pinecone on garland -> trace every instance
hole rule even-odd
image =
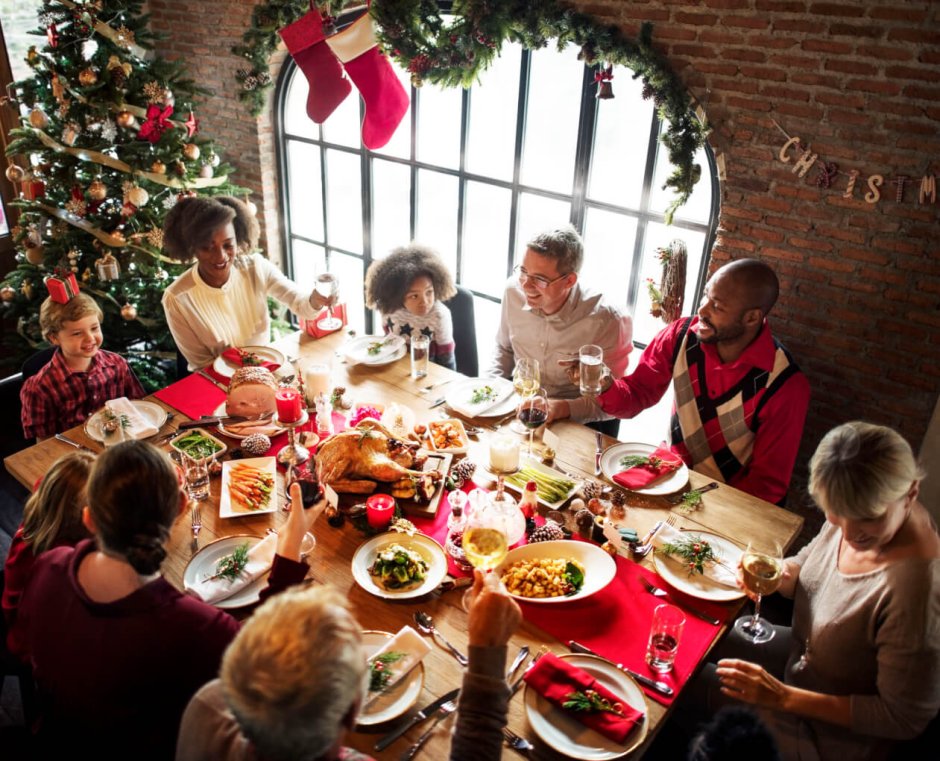
[[[535,543],[549,541],[561,540],[565,538],[564,532],[560,526],[553,521],[546,521],[545,524],[535,529],[529,537],[528,542]]]
[[[583,483],[581,491],[583,497],[586,501],[595,498],[600,498],[602,491],[602,486],[598,481],[588,480]]]

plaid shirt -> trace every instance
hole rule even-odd
[[[123,396],[133,400],[145,396],[145,391],[123,357],[110,351],[98,350],[87,372],[70,371],[64,360],[61,351],[56,351],[51,360],[37,373],[25,381],[20,394],[22,410],[21,417],[25,438],[45,438],[75,426],[103,407],[106,401]]]

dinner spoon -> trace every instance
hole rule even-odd
[[[414,620],[419,630],[422,634],[435,636],[444,645],[462,666],[468,666],[468,658],[449,642],[434,626],[432,617],[426,613],[419,611],[414,613]]]

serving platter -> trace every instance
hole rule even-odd
[[[548,476],[573,482],[572,486],[559,499],[552,501],[543,497],[541,488],[537,493],[538,502],[550,509],[562,509],[563,505],[574,496],[582,484],[582,480],[573,478],[566,473],[555,468],[530,458],[522,457],[520,463],[520,468],[530,468]],[[479,466],[475,474],[479,473],[479,482],[475,477],[475,482],[482,486],[487,486],[496,481],[497,476],[484,466]],[[510,480],[511,476],[505,476],[504,480],[505,488],[521,495],[524,490],[525,483],[521,483],[521,478],[514,482]]]
[[[631,455],[640,455],[647,456],[655,452],[657,447],[649,444],[633,442],[629,443],[620,443],[613,445],[604,451],[601,458],[601,469],[605,477],[616,485],[613,476],[626,469],[620,465],[621,458]],[[680,490],[688,483],[689,475],[688,467],[683,463],[676,471],[644,488],[631,490],[637,493],[649,495],[664,495],[671,494]]]
[[[168,418],[168,412],[160,405],[154,402],[143,400],[129,400],[141,416],[151,425],[158,429],[162,427]],[[103,444],[105,440],[104,424],[106,408],[102,408],[86,419],[83,427],[86,434],[92,439]],[[158,431],[153,434],[157,435]]]
[[[219,514],[220,518],[226,518],[254,516],[278,511],[277,476],[277,466],[275,457],[260,457],[226,461],[222,465],[222,471]],[[256,468],[270,475],[273,483],[272,492],[265,506],[258,509],[250,509],[234,503],[230,490],[232,469],[245,465]]]
[[[398,600],[409,599],[422,596],[431,592],[441,583],[448,570],[447,560],[444,550],[439,543],[424,534],[416,533],[411,536],[397,532],[387,532],[374,537],[360,546],[353,557],[351,567],[354,580],[367,592],[383,599]],[[395,543],[415,551],[422,556],[429,566],[424,580],[416,586],[401,590],[388,590],[375,583],[369,571],[380,551],[387,546]]]
[[[262,360],[283,366],[287,363],[286,356],[279,350],[264,346],[245,346],[239,348],[243,351],[255,354]],[[234,373],[243,365],[238,364],[227,359],[220,355],[213,362],[212,369],[220,375],[226,378],[231,378]]]

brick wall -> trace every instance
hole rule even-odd
[[[919,448],[936,400],[940,375],[940,264],[940,203],[918,205],[919,178],[927,171],[940,174],[940,4],[926,0],[838,0],[704,0],[695,3],[664,0],[577,0],[571,4],[634,35],[643,20],[653,21],[655,42],[705,109],[713,128],[712,145],[723,157],[726,174],[722,181],[720,230],[712,265],[749,255],[768,261],[780,274],[783,290],[772,320],[776,330],[811,379],[813,394],[800,468],[828,428],[849,419],[862,418],[894,426]],[[250,18],[250,3],[222,0],[202,8],[179,0],[151,0],[154,28],[173,35],[162,52],[187,57],[194,76],[216,92],[200,111],[203,127],[229,148],[228,157],[239,169],[238,180],[261,196],[271,244],[276,242],[276,200],[270,113],[256,121],[237,103],[234,73],[239,61],[228,51]],[[860,173],[852,198],[843,198],[847,176],[836,176],[831,189],[817,188],[815,168],[801,179],[776,158],[786,139],[774,121],[790,136],[797,136],[821,158]],[[865,203],[866,179],[874,173],[885,177],[880,202]],[[901,204],[895,201],[897,175],[911,177]]]

